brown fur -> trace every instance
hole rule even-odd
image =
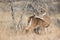
[[[31,16],[28,22],[28,24],[31,20],[31,25],[29,27],[29,24],[27,28],[24,29],[27,30],[32,31],[38,24],[40,28],[41,26],[42,30],[45,30],[43,29],[49,26],[49,24],[43,20],[39,18],[35,18],[34,16]]]

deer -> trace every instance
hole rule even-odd
[[[34,15],[30,17],[29,18],[28,23],[28,27],[25,28],[26,32],[31,31],[33,31],[36,26],[37,28],[37,26],[41,28],[42,31],[46,29],[44,28],[46,28],[50,25],[50,21],[49,17],[46,16],[46,11],[45,10],[43,11],[44,10],[40,11],[43,12],[42,16],[40,17]],[[38,33],[39,35],[39,32]]]

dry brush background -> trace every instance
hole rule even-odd
[[[14,21],[12,18],[11,12],[12,12],[11,10],[11,6],[9,0],[0,0],[0,40],[60,40],[60,0],[13,0],[13,4],[14,14]],[[29,4],[33,5],[33,7],[37,10],[36,12],[35,10],[35,14],[38,10],[39,13],[40,11],[40,7],[42,7],[46,9],[47,10],[49,11],[47,12],[49,17],[51,18],[51,23],[49,27],[48,26],[48,30],[44,30],[46,31],[46,34],[40,35],[38,35],[34,33],[22,34],[21,29],[22,31],[24,27],[22,26],[28,25],[27,24],[27,18],[25,17],[28,17],[34,14],[31,13],[34,13],[34,10],[28,7],[29,8],[25,7]],[[15,25],[12,23],[15,22]],[[20,17],[24,16],[23,17],[23,18]],[[20,29],[21,26],[23,27],[21,28]],[[17,25],[18,27],[16,27]],[[31,14],[28,14],[29,13]],[[20,22],[21,22],[21,23],[20,24]],[[19,25],[18,26],[18,24],[19,24]]]

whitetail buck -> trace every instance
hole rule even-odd
[[[38,26],[43,30],[49,26],[50,24],[49,18],[46,16],[45,17],[46,13],[45,11],[40,11],[44,13],[43,14],[41,17],[35,16],[35,15],[30,17],[28,21],[29,25],[28,23],[28,27],[25,28],[26,32],[29,31],[33,31],[34,28]]]

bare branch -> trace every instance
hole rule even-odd
[[[10,0],[10,4],[11,8],[12,19],[14,20],[14,15],[13,4],[13,0]]]
[[[15,27],[16,32],[17,31],[16,20],[15,22],[14,13],[13,4],[13,0],[8,1],[10,2],[11,9],[11,13],[12,17],[13,27]]]

